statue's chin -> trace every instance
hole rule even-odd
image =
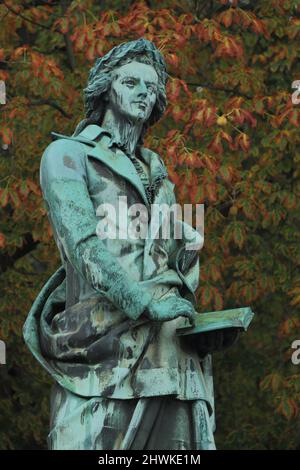
[[[145,114],[142,110],[141,112],[135,115],[127,115],[126,118],[129,123],[133,125],[137,124],[138,123],[145,122],[146,118]]]

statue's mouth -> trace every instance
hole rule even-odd
[[[141,101],[136,101],[138,102],[134,102],[136,103],[141,107],[144,109],[146,109],[147,106],[146,103],[145,103]]]

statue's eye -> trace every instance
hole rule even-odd
[[[127,80],[126,83],[126,85],[133,86],[135,85],[135,82],[134,81],[130,79],[131,80]]]
[[[148,87],[148,91],[149,89],[151,93],[155,93],[156,92],[156,88],[152,85],[149,85]]]

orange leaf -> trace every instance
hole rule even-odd
[[[5,236],[4,234],[0,232],[0,249],[5,247]]]
[[[176,104],[173,108],[172,111],[172,113],[174,120],[176,123],[180,121],[184,115],[185,114],[185,110],[180,107],[180,106]]]
[[[235,140],[236,144],[237,145],[239,145],[245,152],[249,152],[248,151],[250,147],[250,140],[248,135],[244,133],[242,133],[237,136]]]
[[[16,191],[10,190],[9,195],[10,199],[12,202],[14,207],[19,208],[20,206],[20,200],[17,192]]]
[[[241,110],[243,115],[244,115],[245,119],[246,120],[250,123],[251,127],[255,127],[257,123],[257,122],[253,115],[249,111],[245,110]]]
[[[23,47],[19,47],[15,49],[12,55],[12,58],[15,59],[16,59],[21,56],[24,55],[25,51],[26,53],[28,49],[28,46],[21,46]]]
[[[205,184],[205,192],[207,197],[209,201],[214,203],[215,202],[217,201],[217,187],[215,181],[212,180],[212,181],[207,182],[206,186]]]
[[[223,308],[223,300],[222,296],[217,288],[214,288],[214,307],[216,311],[222,310]]]
[[[209,305],[212,299],[212,295],[213,293],[211,287],[208,285],[207,285],[202,289],[201,298],[201,302],[203,306],[205,306]]]
[[[61,31],[64,35],[65,34],[69,31],[69,18],[62,18],[61,25]]]
[[[85,55],[86,57],[89,61],[93,61],[95,58],[95,43],[92,43],[88,49],[87,50]]]
[[[3,208],[4,207],[8,204],[9,195],[8,194],[8,188],[3,189],[5,190],[0,189],[0,204]]]
[[[208,150],[213,152],[214,153],[220,155],[223,153],[223,147],[221,143],[220,135],[219,131],[214,137],[208,146]]]
[[[219,169],[219,173],[222,178],[225,182],[230,183],[232,178],[231,169],[231,168],[225,165],[222,165]]]
[[[171,168],[168,168],[168,174],[171,181],[176,185],[180,182],[180,178],[178,174]]]
[[[205,123],[207,127],[209,127],[215,124],[217,118],[216,111],[216,107],[210,107],[205,110]]]
[[[33,193],[39,196],[41,193],[41,191],[37,184],[35,183],[31,180],[27,178],[26,180],[27,186]]]
[[[180,85],[179,80],[175,79],[173,79],[168,83],[167,90],[168,96],[170,100],[174,101],[178,98],[180,91]]]
[[[166,56],[166,58],[167,62],[171,65],[172,65],[176,67],[178,67],[179,63],[179,59],[177,55],[172,53],[171,53]]]
[[[4,144],[9,145],[11,144],[12,140],[12,135],[13,137],[12,131],[8,128],[4,127],[6,128],[1,129],[0,132],[2,135],[2,139]]]
[[[230,27],[232,23],[232,19],[233,17],[232,13],[233,11],[231,8],[220,14],[219,19],[221,23],[223,23],[226,28]]]
[[[299,116],[300,114],[298,110],[296,109],[295,109],[291,111],[289,115],[289,120],[290,124],[291,124],[297,127],[299,126]]]

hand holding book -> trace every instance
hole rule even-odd
[[[254,315],[250,307],[203,313],[196,313],[194,325],[191,325],[187,319],[182,319],[176,334],[195,348],[202,358],[207,354],[225,349],[235,343],[238,337],[240,331],[246,331]]]

